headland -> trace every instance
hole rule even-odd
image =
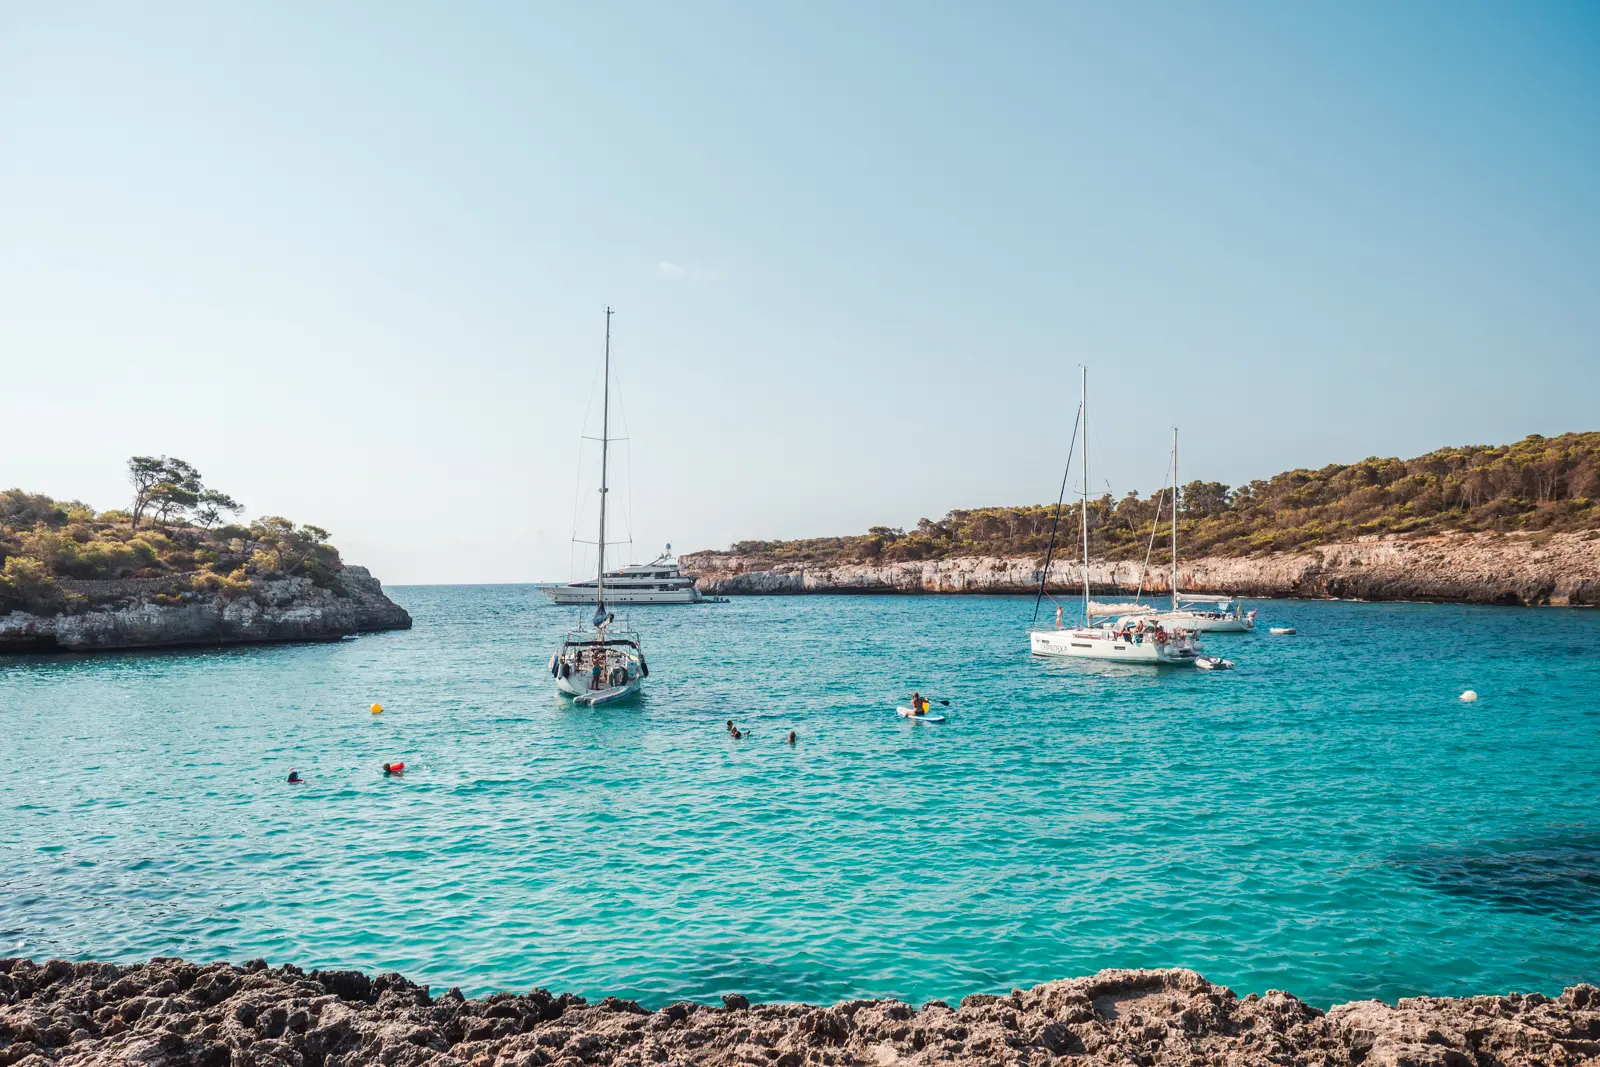
[[[241,506],[224,494],[205,488],[191,465],[165,457],[135,457],[128,463],[136,491],[132,509],[100,512],[78,501],[61,501],[16,489],[0,492],[0,653],[81,652],[122,649],[329,640],[360,632],[410,628],[410,615],[385,595],[379,582],[363,567],[346,565],[324,529],[271,515],[244,524],[221,521]]]
[[[1235,487],[1213,482],[1190,481],[1177,496],[1178,585],[1185,592],[1263,597],[1410,600],[1523,605],[1600,605],[1600,432],[1533,436],[1511,445],[1445,448],[1412,459],[1376,458],[1313,470],[1293,470]],[[706,594],[772,594],[830,592],[1026,593],[1045,585],[1052,593],[1080,591],[1085,579],[1080,529],[1089,530],[1089,584],[1097,595],[1170,592],[1173,492],[1167,488],[1142,498],[1136,493],[1072,503],[957,509],[937,520],[923,518],[911,529],[875,526],[864,534],[782,541],[740,541],[725,551],[703,551],[681,557]]]
[[[1555,999],[1541,994],[1361,1001],[1319,1010],[1282,991],[1241,997],[1187,970],[1110,970],[1000,995],[985,994],[916,1006],[894,1000],[855,1000],[832,1005],[760,1004],[730,993],[719,1006],[679,1002],[653,1010],[609,995],[597,1003],[541,990],[468,999],[454,988],[440,996],[396,974],[270,968],[260,959],[239,966],[158,958],[139,966],[0,958],[0,1063],[13,1067],[142,1063],[154,1067],[292,1064],[301,1067],[422,1067],[673,1063],[778,1065],[978,1064],[983,1065],[1270,1064],[1548,1067],[1600,1063],[1600,988],[1579,984]]]

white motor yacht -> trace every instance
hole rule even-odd
[[[604,575],[607,601],[612,604],[646,605],[702,603],[705,599],[696,586],[696,576],[683,574],[669,544],[663,554],[646,564],[627,566]],[[594,603],[597,581],[589,580],[562,585],[540,585],[541,591],[557,605]]]

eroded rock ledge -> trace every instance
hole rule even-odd
[[[1539,605],[1600,605],[1600,538],[1584,533],[1547,536],[1449,535],[1415,540],[1375,539],[1255,557],[1213,557],[1181,562],[1179,584],[1184,591],[1275,598],[1341,598]],[[701,592],[718,594],[885,593],[1028,593],[1038,588],[1043,562],[1042,556],[1008,557],[971,556],[885,563],[797,562],[703,551],[681,557],[685,570],[698,575]],[[1140,583],[1141,561],[1091,561],[1089,578],[1096,595],[1134,594]],[[1051,562],[1048,585],[1056,592],[1082,589],[1083,568],[1070,551]],[[1144,592],[1158,594],[1169,589],[1166,571],[1156,567],[1144,575]]]
[[[1443,1067],[1600,1065],[1600,989],[1582,984],[1553,999],[1539,994],[1356,1002],[1322,1012],[1283,992],[1240,998],[1193,972],[1181,970],[1111,970],[1008,994],[967,996],[956,1008],[936,1000],[919,1008],[892,1000],[844,1002],[827,1008],[793,1004],[751,1006],[743,996],[726,996],[721,1007],[678,1002],[655,1011],[609,996],[597,1003],[544,991],[468,1000],[454,989],[439,997],[399,976],[267,967],[265,963],[198,965],[161,957],[141,966],[0,959],[0,1067],[141,1063],[156,1067],[344,1067],[348,1065],[499,1067],[653,1064],[888,1065],[939,1064],[1074,1065],[1175,1064],[1246,1065],[1285,1064]]]
[[[247,596],[195,590],[185,576],[163,579],[100,581],[59,580],[62,590],[85,601],[77,610],[55,614],[33,614],[22,610],[0,615],[0,652],[74,652],[137,648],[296,641],[333,640],[352,633],[409,628],[413,623],[408,613],[385,595],[378,580],[363,566],[343,566],[324,587],[305,577],[252,581]]]

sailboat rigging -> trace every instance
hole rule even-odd
[[[549,665],[560,693],[573,697],[575,703],[591,706],[623,700],[637,694],[649,672],[637,632],[616,625],[614,613],[607,609],[605,560],[608,475],[610,364],[612,308],[606,307],[606,316],[601,446],[601,475],[599,492],[598,567],[593,593],[595,609],[590,623],[593,633],[581,627],[569,632]]]
[[[1171,522],[1171,572],[1170,577],[1171,609],[1158,615],[1160,621],[1197,632],[1225,632],[1246,633],[1255,631],[1255,609],[1245,613],[1237,598],[1230,595],[1180,594],[1178,564],[1178,429],[1173,427],[1171,460],[1173,504]]]
[[[1082,419],[1083,413],[1080,405],[1073,431],[1067,464],[1064,470],[1058,500],[1053,517],[1046,555],[1041,574],[1030,628],[1037,624],[1038,613],[1041,602],[1046,593],[1046,588],[1064,499],[1067,488],[1072,458],[1072,451],[1076,446],[1078,423]]]
[[[1029,634],[1032,654],[1042,656],[1104,659],[1138,663],[1166,665],[1193,665],[1200,648],[1191,630],[1150,618],[1150,608],[1140,610],[1129,605],[1101,605],[1091,600],[1088,510],[1089,462],[1088,446],[1087,367],[1082,370],[1079,424],[1082,474],[1080,505],[1083,571],[1083,626],[1064,629],[1058,620],[1054,629],[1031,626]]]

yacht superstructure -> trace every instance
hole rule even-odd
[[[672,556],[670,543],[664,553],[647,564],[631,565],[605,574],[603,578],[607,601],[612,604],[687,604],[700,603],[705,599],[696,586],[695,576],[682,573],[677,559]],[[538,588],[555,604],[581,604],[595,601],[597,579],[561,585],[543,585]]]

